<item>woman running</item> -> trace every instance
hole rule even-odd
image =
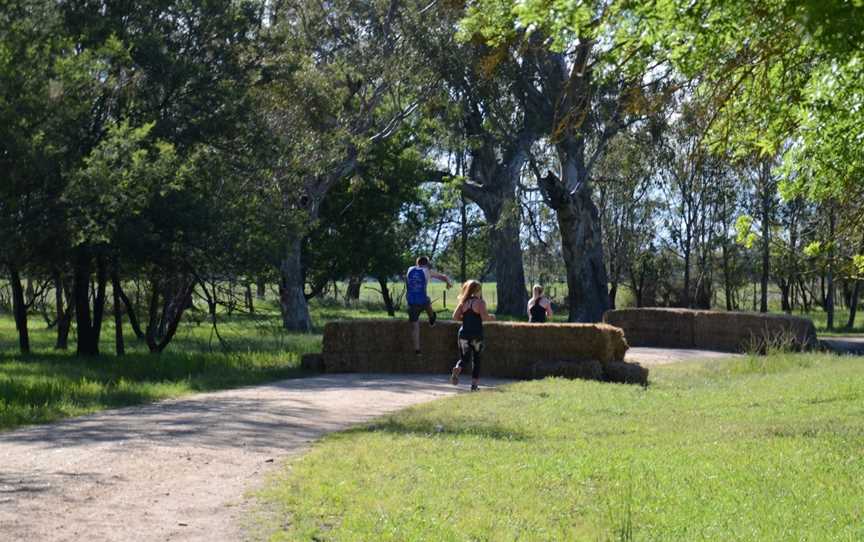
[[[457,385],[462,368],[466,363],[470,362],[472,367],[472,378],[471,391],[477,391],[480,371],[480,355],[483,349],[483,321],[494,320],[494,316],[489,314],[485,302],[482,298],[482,284],[475,280],[469,280],[463,284],[458,300],[458,305],[453,314],[453,319],[463,323],[458,332],[458,342],[460,358],[452,370],[450,380],[452,384]]]
[[[553,314],[550,300],[543,295],[543,287],[540,285],[533,285],[533,296],[529,301],[527,307],[527,311],[529,318],[529,322],[534,323],[545,323]]]

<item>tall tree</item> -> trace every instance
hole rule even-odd
[[[274,17],[272,32],[272,49],[265,74],[267,89],[263,99],[271,125],[281,142],[282,156],[274,165],[274,190],[292,227],[286,231],[280,263],[280,303],[284,328],[307,332],[311,327],[304,289],[304,273],[300,254],[307,226],[318,220],[321,206],[332,186],[356,172],[371,144],[388,138],[396,132],[401,122],[412,114],[436,81],[426,76],[425,64],[406,43],[404,27],[408,18],[430,16],[413,3],[393,0],[347,0],[328,4],[304,1],[280,5]]]
[[[549,171],[541,177],[540,184],[550,205],[557,214],[567,275],[571,321],[599,321],[609,305],[606,270],[603,258],[600,214],[593,198],[595,166],[606,151],[609,140],[623,128],[640,119],[651,109],[667,75],[666,71],[650,64],[644,48],[625,37],[633,21],[629,10],[601,2],[572,3],[562,7],[563,13],[550,13],[540,3],[490,2],[473,4],[462,27],[467,38],[483,40],[498,49],[519,42],[522,53],[520,63],[534,74],[524,88],[527,97],[525,114],[544,126],[544,134],[554,147],[558,160],[557,172]],[[559,25],[566,20],[566,29]]]

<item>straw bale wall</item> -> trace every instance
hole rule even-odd
[[[736,352],[752,349],[763,349],[767,345],[786,346],[798,349],[807,349],[816,345],[815,327],[809,319],[787,315],[765,314],[749,312],[711,311],[670,308],[644,308],[640,309],[624,309],[607,311],[604,315],[604,322],[623,329],[628,343],[633,346],[643,346],[677,348],[694,348]]]
[[[447,373],[458,359],[457,334],[459,323],[450,321],[440,321],[432,328],[424,321],[420,323],[421,356],[416,356],[413,349],[410,324],[403,320],[332,321],[325,326],[323,344],[323,363],[325,372],[420,373]],[[505,322],[484,322],[485,349],[482,355],[482,375],[509,378],[531,378],[532,366],[538,362],[566,360],[591,360],[605,362],[623,360],[627,345],[621,330],[607,324],[536,324]]]

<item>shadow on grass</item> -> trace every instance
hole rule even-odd
[[[112,356],[78,358],[65,353],[40,353],[24,356],[0,351],[0,429],[9,429],[17,426],[48,422],[89,411],[145,404],[190,392],[212,391],[288,379],[303,376],[294,354],[274,355],[231,355],[194,353],[132,354],[119,358]]]
[[[460,437],[476,437],[506,441],[518,441],[522,442],[531,440],[533,437],[498,424],[474,423],[469,420],[463,420],[460,424],[448,423],[437,423],[431,420],[405,422],[397,419],[386,419],[377,423],[350,429],[345,433],[388,433],[396,435],[408,435],[430,437],[442,436],[449,437],[453,436]]]

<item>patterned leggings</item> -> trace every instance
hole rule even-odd
[[[472,369],[472,379],[479,379],[480,369],[481,354],[484,345],[482,339],[464,339],[460,338],[458,341],[460,355],[460,359],[456,362],[456,367],[463,369],[465,364],[471,363]]]

